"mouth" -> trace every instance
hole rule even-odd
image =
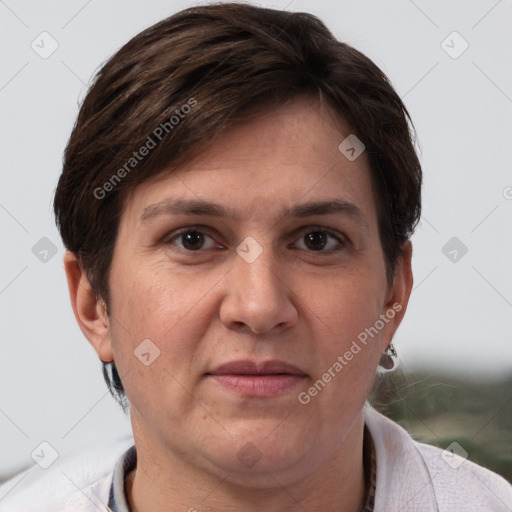
[[[269,397],[278,395],[291,390],[302,382],[308,376],[295,366],[280,360],[271,360],[258,363],[259,362],[248,360],[242,360],[223,364],[211,371],[206,373],[206,377],[213,380],[226,389],[244,396],[263,397]]]

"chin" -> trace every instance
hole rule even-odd
[[[213,454],[211,460],[216,460],[218,465],[227,471],[236,473],[244,481],[259,482],[268,486],[268,473],[276,474],[296,471],[307,458],[307,450],[314,450],[312,439],[304,439],[304,433],[295,424],[292,429],[285,430],[285,424],[276,422],[271,425],[257,421],[244,424],[235,436],[226,438],[222,441],[209,446],[215,446],[217,453]],[[223,447],[222,452],[217,451]]]

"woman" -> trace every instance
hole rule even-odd
[[[373,410],[366,400],[378,368],[393,366],[392,338],[404,315],[412,286],[410,238],[421,213],[421,169],[414,147],[406,109],[383,73],[364,55],[334,38],[321,22],[311,15],[264,9],[241,4],[220,4],[187,9],[142,32],[120,49],[100,71],[83,104],[68,145],[55,199],[55,215],[67,251],[64,262],[73,309],[79,326],[104,364],[104,373],[111,391],[130,412],[135,444],[115,460],[78,467],[44,510],[112,510],[118,512],[232,510],[340,510],[351,512],[509,510],[512,506],[512,489],[505,480],[485,469],[412,440],[405,431]]]

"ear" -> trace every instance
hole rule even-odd
[[[412,257],[412,243],[408,240],[401,246],[401,253],[398,259],[393,280],[389,287],[385,305],[384,313],[388,312],[389,316],[394,310],[394,315],[390,322],[385,336],[383,336],[383,343],[382,350],[385,350],[391,341],[405,314],[412,289],[413,283],[412,267],[411,263]]]
[[[72,308],[79,327],[96,351],[100,359],[104,362],[110,362],[114,360],[110,339],[110,326],[105,304],[101,299],[97,298],[92,290],[88,279],[81,267],[75,255],[71,251],[66,251],[64,258],[64,264],[70,297]]]

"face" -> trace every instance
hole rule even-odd
[[[338,449],[353,429],[362,427],[361,413],[382,352],[388,344],[404,312],[408,295],[400,268],[393,287],[387,281],[368,162],[365,154],[350,162],[337,147],[351,133],[323,107],[311,99],[298,99],[226,132],[199,158],[176,171],[164,173],[137,187],[125,201],[109,279],[111,294],[108,328],[99,347],[114,359],[129,397],[135,439],[150,452],[184,458],[198,467],[236,473],[313,471]]]

